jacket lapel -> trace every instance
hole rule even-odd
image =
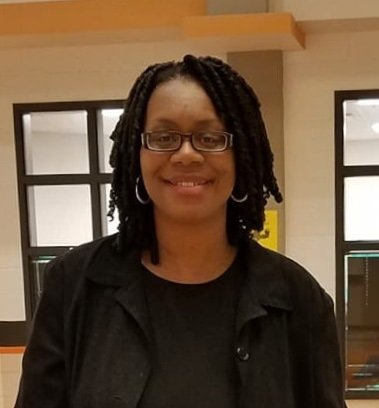
[[[115,292],[115,299],[120,305],[136,322],[144,334],[146,340],[151,340],[151,331],[142,278],[143,272],[138,253],[135,251],[131,251],[125,254],[118,253],[112,245],[105,245],[92,262],[93,267],[89,266],[87,273],[87,278],[96,283],[105,286],[118,288]]]
[[[272,372],[272,367],[276,366],[281,359],[282,341],[280,337],[286,334],[280,329],[281,325],[276,323],[271,327],[272,317],[286,314],[292,310],[292,304],[289,293],[289,289],[282,272],[280,264],[280,257],[263,248],[254,241],[249,241],[242,247],[241,254],[243,262],[242,267],[245,271],[245,281],[242,287],[236,318],[236,358],[238,370],[240,377],[240,406],[244,408],[257,406],[261,408],[292,407],[290,389],[284,383],[279,387],[277,381],[281,374]],[[267,337],[267,326],[272,334]]]

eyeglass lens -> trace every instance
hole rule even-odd
[[[228,134],[221,132],[197,132],[187,136],[177,132],[150,132],[146,134],[147,147],[153,150],[159,150],[163,151],[176,150],[180,148],[185,138],[190,139],[193,147],[198,150],[207,151],[222,151],[227,147],[228,139]]]

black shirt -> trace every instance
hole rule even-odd
[[[229,269],[215,280],[201,284],[183,284],[171,282],[158,277],[145,269],[145,286],[147,302],[153,330],[152,356],[153,360],[152,371],[138,408],[235,408],[237,404],[237,373],[234,358],[235,313],[240,285],[240,271],[235,260]]]

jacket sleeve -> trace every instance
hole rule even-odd
[[[65,408],[69,407],[67,396],[64,351],[63,303],[64,295],[64,280],[63,271],[59,266],[59,261],[54,260],[46,266],[44,277],[44,289],[34,319],[33,326],[26,350],[23,358],[21,379],[15,408]]]
[[[344,395],[343,371],[341,361],[341,356],[337,332],[333,303],[332,299],[323,290],[324,300],[324,306],[321,310],[320,315],[313,334],[313,341],[315,352],[313,356],[315,391],[314,395],[316,400],[315,407],[320,408],[345,408]]]

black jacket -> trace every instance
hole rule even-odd
[[[45,278],[44,290],[35,319],[33,331],[23,359],[23,373],[16,408],[135,408],[144,390],[151,367],[149,348],[151,331],[143,291],[139,260],[136,254],[118,255],[113,246],[114,237],[108,237],[77,248],[49,264]],[[312,277],[300,266],[282,255],[267,250],[254,242],[248,242],[241,248],[247,279],[243,287],[236,318],[235,350],[240,379],[240,408],[343,408],[343,382],[332,300]]]

